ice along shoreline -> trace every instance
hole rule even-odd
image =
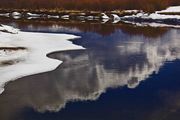
[[[61,61],[47,57],[47,54],[58,51],[73,50],[84,49],[83,47],[76,45],[72,44],[72,42],[68,40],[78,38],[80,37],[72,35],[64,34],[40,33],[28,32],[23,32],[17,29],[13,28],[9,26],[1,25],[0,28],[0,45],[3,49],[0,50],[0,76],[1,74],[0,83],[0,94],[4,91],[4,87],[7,82],[15,80],[19,78],[35,74],[51,71],[57,68],[63,61]],[[24,49],[17,49],[19,48],[26,48]]]

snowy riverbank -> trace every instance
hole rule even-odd
[[[1,25],[0,28],[0,49],[0,62],[0,76],[1,74],[0,83],[0,93],[2,93],[3,92],[5,83],[26,76],[30,75],[44,72],[51,71],[57,68],[57,67],[63,62],[58,60],[52,59],[47,57],[47,54],[57,51],[74,50],[80,49],[84,49],[85,48],[72,44],[72,42],[68,39],[73,39],[78,38],[77,36],[65,34],[59,34],[43,33],[23,32],[19,30],[12,28],[8,26]]]
[[[71,12],[55,13],[31,12],[25,11],[27,12],[7,12],[9,11],[4,12],[0,12],[0,18],[5,18],[22,20],[26,19],[27,20],[37,19],[42,20],[60,20],[64,21],[75,20],[84,22],[93,21],[101,21],[102,24],[107,23],[109,23],[116,24],[120,22],[133,23],[138,23],[134,25],[139,25],[144,26],[144,22],[145,23],[147,27],[148,23],[150,27],[163,27],[161,26],[168,27],[174,27],[179,28],[180,26],[180,6],[171,6],[173,7],[168,7],[167,9],[159,11],[155,11],[154,13],[150,13],[140,10],[131,10],[111,11],[107,11],[103,13],[101,11],[97,12],[90,11],[86,13],[86,12],[79,11],[77,12]],[[153,22],[153,26],[152,24]]]
[[[147,13],[142,11],[136,14],[125,16],[121,17],[120,19],[125,22],[134,24],[139,26],[143,26],[158,27],[172,27],[179,28],[180,26],[180,6],[171,6],[173,7],[168,7],[167,9],[159,11],[157,11],[153,13]]]

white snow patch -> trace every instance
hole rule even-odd
[[[9,46],[5,48],[0,50],[0,65],[4,62],[13,61],[22,59],[24,59],[22,58],[26,56],[28,51],[25,49],[19,49],[18,51],[18,47],[17,50],[12,50],[12,48],[16,48],[17,47],[9,47]]]
[[[180,11],[180,6],[170,6],[172,7],[168,7],[167,9],[159,11],[156,11],[156,13],[179,13]]]
[[[156,11],[156,12],[151,14],[145,13],[142,11],[141,12],[134,15],[125,16],[122,18],[137,18],[148,19],[152,19],[157,20],[155,19],[159,20],[162,19],[160,20],[171,19],[180,19],[180,15],[164,15],[161,13],[176,13],[180,12],[180,6],[172,6],[174,7],[169,7],[165,10],[160,11]]]
[[[112,14],[114,20],[119,20],[120,18],[118,15],[114,14]]]
[[[46,17],[51,18],[57,18],[58,20],[59,16],[57,15],[49,15]]]
[[[102,15],[102,19],[110,19],[105,13],[101,13]]]
[[[180,19],[180,15],[164,15],[156,13],[152,13],[150,14],[142,12],[143,13],[139,13],[135,15],[125,16],[120,18],[137,18],[148,19],[159,20],[174,19],[178,19],[179,20]]]
[[[42,15],[40,14],[35,14],[28,12],[27,15],[31,17],[40,17]]]
[[[180,19],[180,15],[163,15],[155,13],[153,13],[149,15],[148,18],[155,19]]]
[[[140,11],[138,10],[126,10],[123,12],[130,13],[136,13]]]
[[[11,16],[10,15],[10,13],[0,13],[0,16],[7,17]]]
[[[13,11],[12,16],[21,16],[21,13],[17,12],[14,12]]]
[[[69,19],[70,16],[68,15],[64,15],[60,17],[63,19]]]
[[[21,13],[17,12],[14,12],[11,14],[14,19],[18,19],[21,18]]]
[[[28,16],[27,19],[36,19],[41,17],[43,15],[41,14],[36,14],[28,12],[27,15]]]
[[[13,54],[14,58],[11,56],[2,53],[2,57],[0,57],[0,60],[5,58],[6,56],[6,59],[22,59],[24,60],[15,64],[1,67],[0,68],[0,76],[1,74],[0,81],[0,93],[2,93],[3,92],[5,83],[26,76],[40,73],[54,70],[55,69],[63,62],[58,60],[52,59],[47,57],[47,54],[57,51],[73,50],[82,49],[83,49],[83,47],[72,44],[72,42],[67,40],[78,38],[77,36],[65,34],[61,34],[43,33],[25,32],[19,31],[14,29],[13,31],[18,31],[18,34],[12,34],[8,33],[0,32],[0,40],[1,46],[6,45],[4,46],[9,46],[22,47],[27,48],[27,51],[22,51],[7,53],[9,54]],[[8,28],[8,31],[10,27],[5,26],[5,28]],[[13,29],[12,27],[11,30]]]
[[[20,29],[15,29],[9,26],[5,25],[0,25],[0,31],[9,32],[10,33],[17,34],[19,30]]]
[[[102,19],[102,22],[100,23],[104,24],[108,22],[110,20],[108,19]]]
[[[111,14],[113,17],[113,22],[111,23],[115,23],[114,24],[119,22],[121,20],[119,16],[115,14]]]

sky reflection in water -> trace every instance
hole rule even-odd
[[[179,29],[139,28],[130,27],[128,26],[119,25],[115,26],[108,26],[115,29],[107,34],[102,34],[101,32],[105,28],[101,28],[100,32],[94,31],[94,27],[85,31],[77,27],[70,28],[68,27],[61,29],[58,32],[74,33],[83,37],[72,42],[87,48],[87,50],[69,51],[50,54],[49,57],[59,59],[65,62],[54,71],[50,72],[23,78],[8,84],[4,93],[0,97],[0,119],[5,120],[15,120],[19,119],[26,120],[57,120],[61,119],[70,120],[97,120],[121,119],[124,120],[157,120],[161,119],[166,120],[178,120],[180,107],[179,104],[179,90],[180,80],[179,82],[180,62],[178,59],[180,58],[180,33]],[[23,30],[35,31],[36,30],[46,32],[47,29],[39,29],[37,25],[36,28]],[[48,31],[52,33],[57,31]],[[54,28],[49,28],[49,30]]]

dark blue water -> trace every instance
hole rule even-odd
[[[47,32],[75,34],[82,37],[80,39],[72,40],[74,44],[82,46],[87,50],[68,51],[52,53],[47,56],[65,61],[64,63],[55,70],[50,72],[25,77],[9,83],[5,87],[5,91],[0,97],[0,120],[84,120],[179,120],[180,116],[180,52],[180,30],[171,28],[162,28],[136,27],[131,25],[121,24],[114,25],[110,24],[105,24],[76,23],[56,24],[56,27],[52,26],[55,24],[20,23],[14,21],[13,25],[11,22],[7,23],[15,26],[25,31]]]
[[[148,79],[138,87],[134,89],[129,89],[125,87],[123,88],[112,89],[108,89],[105,94],[102,94],[100,98],[96,101],[76,102],[71,102],[67,104],[65,109],[63,109],[59,112],[53,113],[49,112],[45,113],[39,113],[31,109],[27,109],[24,113],[24,117],[28,120],[66,120],[75,120],[73,119],[82,120],[111,120],[109,119],[136,120],[143,119],[150,120],[179,120],[179,95],[180,87],[179,89],[180,82],[178,77],[180,71],[179,67],[180,63],[178,60],[173,63],[169,63],[164,66],[161,70],[158,75],[152,74],[150,79]]]

